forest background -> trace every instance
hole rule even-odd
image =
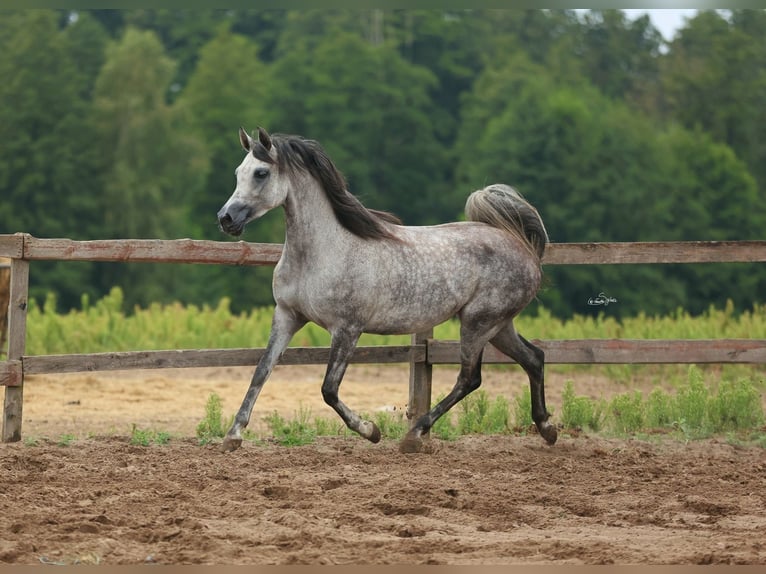
[[[217,228],[215,214],[234,188],[234,169],[242,159],[237,127],[299,134],[319,141],[348,179],[350,189],[369,207],[391,210],[412,226],[459,220],[470,191],[496,181],[512,184],[538,207],[553,242],[763,239],[766,219],[766,10],[699,11],[667,43],[646,16],[630,21],[621,10],[577,12],[569,10],[341,10],[337,11],[229,10],[28,10],[0,12],[0,232],[80,239],[145,238],[227,239]],[[746,264],[546,266],[546,282],[537,303],[559,317],[600,312],[621,317],[670,313],[680,308],[695,314],[730,301],[738,312],[765,300],[766,267]],[[94,300],[121,286],[127,308],[159,301],[214,305],[225,296],[235,311],[271,304],[270,268],[183,265],[35,262],[31,276],[33,298],[53,292],[62,311],[79,305],[83,294]],[[250,224],[243,240],[281,243],[284,230],[281,211]],[[603,291],[618,301],[607,308],[589,306],[586,301]]]

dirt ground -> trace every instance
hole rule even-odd
[[[237,408],[252,373],[250,368],[233,368],[64,375],[31,377],[25,384],[23,443],[0,445],[0,563],[33,564],[593,564],[766,564],[766,449],[731,445],[720,439],[686,443],[667,439],[648,441],[565,435],[551,448],[538,436],[464,437],[451,443],[433,439],[434,453],[401,455],[394,440],[373,445],[360,438],[328,437],[302,448],[247,443],[237,453],[221,454],[216,445],[199,446],[193,436],[210,392],[221,395],[227,414]],[[262,425],[263,416],[276,410],[288,417],[301,407],[321,416],[334,416],[319,395],[322,367],[278,367],[259,398],[251,427]],[[341,397],[357,410],[404,409],[407,398],[407,370],[401,367],[353,366],[341,388]],[[483,384],[489,394],[516,394],[526,382],[521,373],[489,370]],[[133,425],[170,432],[175,437],[168,445],[132,446],[128,438]],[[575,379],[577,394],[622,392],[604,377]],[[436,369],[434,395],[447,391],[454,379],[454,369]],[[548,401],[557,407],[564,376],[548,374]],[[61,444],[64,435],[77,437],[67,446]]]

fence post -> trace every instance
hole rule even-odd
[[[426,357],[424,362],[418,362],[413,359],[410,362],[410,370],[409,399],[406,413],[409,420],[409,427],[412,428],[419,417],[427,413],[430,408],[431,398],[432,374],[432,366]],[[412,345],[426,344],[427,340],[433,337],[433,329],[412,335],[411,340]]]
[[[11,259],[0,257],[0,357],[5,356],[7,357],[5,344],[7,339],[8,312],[10,293],[10,271]]]
[[[25,353],[26,333],[26,324],[28,297],[29,261],[21,259],[13,259],[11,263],[10,292],[8,315],[9,330],[8,343],[8,361],[19,361]],[[20,383],[16,386],[6,386],[4,404],[2,432],[2,442],[16,442],[21,440],[22,412],[23,397],[23,365]]]

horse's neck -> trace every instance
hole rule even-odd
[[[349,236],[341,226],[324,191],[313,179],[309,178],[294,186],[289,194],[285,203],[286,227],[285,248],[288,255],[300,255],[300,259],[310,262],[316,257],[330,254],[338,250]]]

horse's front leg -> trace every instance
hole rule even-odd
[[[259,361],[246,394],[231,427],[223,441],[221,449],[225,452],[231,452],[240,447],[242,442],[241,431],[248,425],[255,402],[265,382],[295,333],[307,322],[303,319],[298,318],[290,311],[277,306],[274,313],[269,340],[264,354]]]
[[[374,443],[379,442],[381,435],[380,431],[374,423],[363,419],[340,400],[338,394],[338,390],[361,333],[361,331],[354,329],[344,329],[333,332],[329,362],[322,387],[322,394],[325,402],[335,410],[349,428]]]

